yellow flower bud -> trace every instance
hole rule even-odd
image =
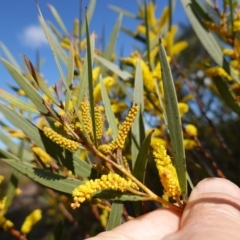
[[[40,209],[37,209],[35,210],[28,215],[24,221],[21,227],[21,232],[26,235],[27,234],[31,231],[33,227],[37,222],[41,220],[42,216],[42,213]]]
[[[187,124],[185,127],[186,130],[189,136],[197,136],[198,132],[196,127],[195,126],[191,124]]]

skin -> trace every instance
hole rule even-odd
[[[159,209],[128,222],[110,231],[101,233],[95,237],[87,239],[90,240],[162,240],[189,239],[193,240],[212,239],[224,240],[231,239],[240,239],[240,189],[234,184],[226,179],[214,178],[208,178],[203,180],[195,187],[190,196],[183,213],[176,212],[166,209]]]

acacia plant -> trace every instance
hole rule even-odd
[[[182,4],[197,35],[209,54],[205,62],[198,64],[192,64],[188,71],[182,70],[187,64],[183,64],[181,58],[190,48],[190,41],[177,39],[177,26],[171,24],[174,7],[174,0],[169,6],[164,8],[160,16],[155,15],[155,1],[143,4],[139,1],[139,10],[136,15],[114,6],[110,8],[120,13],[105,50],[95,49],[96,35],[89,30],[88,23],[91,19],[96,1],[92,0],[83,23],[78,20],[74,20],[72,31],[68,31],[55,8],[48,5],[61,31],[51,23],[46,23],[39,8],[39,19],[53,53],[61,79],[51,86],[47,84],[39,68],[27,56],[23,56],[26,67],[22,70],[2,42],[1,48],[7,57],[0,60],[19,86],[12,88],[15,94],[0,89],[1,94],[0,111],[9,121],[1,122],[2,128],[0,138],[7,148],[0,149],[1,160],[11,166],[13,170],[5,196],[1,201],[0,227],[19,239],[25,239],[35,225],[42,217],[41,210],[37,208],[27,216],[20,229],[14,226],[14,222],[9,220],[6,215],[15,195],[21,173],[45,187],[45,199],[53,198],[58,199],[53,205],[63,213],[59,219],[67,219],[74,227],[84,224],[78,213],[84,208],[91,212],[104,229],[109,230],[122,223],[153,209],[160,207],[183,211],[188,195],[188,186],[194,187],[191,178],[196,182],[195,174],[196,170],[200,173],[198,162],[191,159],[189,169],[186,165],[185,151],[205,157],[207,163],[200,167],[204,172],[215,171],[216,176],[225,177],[214,158],[204,147],[198,132],[197,113],[191,110],[192,106],[201,106],[200,111],[207,121],[216,134],[216,138],[224,149],[224,142],[202,105],[201,98],[188,79],[190,73],[200,71],[212,81],[211,94],[224,101],[235,112],[239,114],[239,109],[237,91],[239,87],[239,43],[238,36],[240,16],[237,4],[225,1],[222,8],[208,2],[206,9],[198,1],[182,0]],[[126,57],[117,59],[115,46],[120,29],[145,45],[143,49],[137,49]],[[122,26],[122,17],[138,18],[141,24],[133,31]],[[51,237],[55,239],[70,237],[69,233],[62,233],[61,221]],[[84,232],[82,237],[96,234],[99,230],[90,229],[88,233]],[[207,12],[214,12],[212,19]]]

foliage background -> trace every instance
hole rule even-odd
[[[194,185],[204,178],[210,176],[225,177],[240,186],[239,167],[240,167],[238,157],[240,152],[238,145],[240,136],[239,125],[239,117],[232,109],[231,105],[216,89],[216,87],[205,72],[208,67],[215,65],[211,53],[207,52],[189,25],[183,24],[180,31],[176,37],[175,41],[179,41],[184,40],[188,42],[188,48],[173,58],[171,64],[173,77],[175,81],[178,99],[180,102],[184,97],[189,96],[188,104],[191,109],[182,117],[183,127],[189,123],[194,124],[198,130],[198,135],[194,140],[198,146],[186,151],[186,155],[188,172]],[[60,233],[59,229],[65,229],[61,239],[83,239],[84,237],[94,235],[99,232],[104,230],[101,218],[103,211],[96,210],[87,203],[83,204],[80,209],[70,211],[70,216],[64,211],[67,197],[56,193],[49,189],[37,185],[23,175],[19,175],[20,182],[18,187],[22,189],[23,193],[16,197],[6,215],[6,217],[14,222],[16,229],[20,228],[23,221],[28,213],[37,208],[43,209],[43,218],[34,228],[29,235],[29,239],[59,239],[55,236]],[[145,184],[153,191],[161,196],[163,190],[159,185],[158,174],[154,162],[150,161],[147,167]],[[8,177],[11,171],[7,165],[1,161],[1,171]],[[124,205],[131,217],[135,215],[130,201]],[[155,209],[158,205],[150,202],[145,204],[145,212]],[[7,178],[2,184],[1,193],[3,197],[6,193],[9,179]],[[11,237],[8,232],[0,231],[1,239],[10,239]],[[219,35],[217,39],[222,46],[227,46],[224,36]],[[230,89],[233,84],[226,81],[225,89]],[[154,124],[151,127],[159,127],[159,122],[150,121],[148,122]],[[126,112],[123,115],[119,114],[119,119],[124,119]],[[145,44],[140,44],[141,49],[143,53]],[[239,94],[235,90],[233,100]],[[190,137],[184,131],[184,138]],[[219,21],[217,13],[214,20]],[[56,235],[51,234],[54,227]],[[136,25],[132,30],[134,33]],[[120,64],[117,58],[116,62]],[[100,10],[96,8],[96,12]],[[131,19],[126,20],[131,22]]]

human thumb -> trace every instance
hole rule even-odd
[[[226,179],[214,178],[207,178],[202,181],[195,187],[190,196],[182,217],[181,222],[180,231],[167,237],[168,240],[175,239],[189,239],[193,240],[212,239],[240,239],[240,188]]]

